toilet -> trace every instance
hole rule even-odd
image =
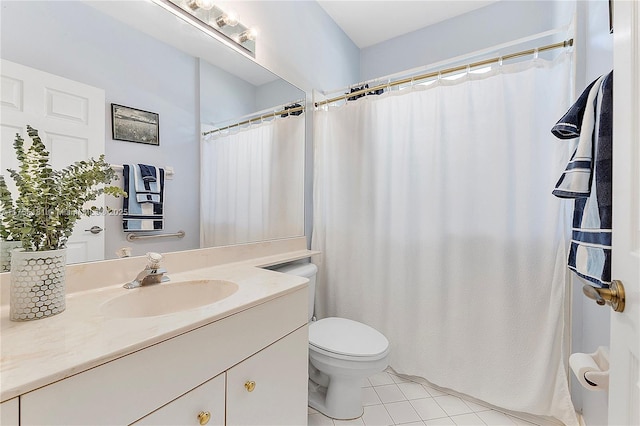
[[[358,418],[363,414],[362,395],[362,384],[369,376],[384,371],[388,365],[388,359],[390,351],[389,343],[386,337],[371,327],[359,322],[343,318],[333,317],[312,321],[314,309],[316,265],[309,263],[288,264],[274,270],[279,272],[309,278],[309,406],[329,417],[342,420]]]

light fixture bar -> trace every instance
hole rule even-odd
[[[255,30],[247,27],[238,22],[237,15],[231,11],[227,13],[216,7],[211,0],[150,0],[154,3],[162,7],[186,22],[192,25],[208,35],[241,52],[255,59],[255,49],[256,45],[255,40],[257,34]]]

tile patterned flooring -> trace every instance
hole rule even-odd
[[[388,426],[399,425],[406,426],[477,425],[500,426],[504,425],[511,426],[515,425],[530,426],[534,424],[446,393],[423,384],[411,381],[387,371],[370,377],[362,389],[363,395],[364,413],[362,417],[354,420],[344,421],[331,419],[309,407],[308,426]]]

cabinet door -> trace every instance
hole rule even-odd
[[[0,425],[5,426],[19,426],[19,407],[18,398],[14,398],[6,401],[0,404]]]
[[[227,371],[227,426],[274,425],[303,425],[307,424],[308,368],[308,326],[305,325]]]
[[[145,425],[197,425],[224,426],[225,422],[225,375],[221,374],[162,407],[134,423],[136,426]]]

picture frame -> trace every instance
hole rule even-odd
[[[134,108],[111,103],[112,132],[112,139],[117,140],[139,143],[150,145],[159,146],[159,114]]]

